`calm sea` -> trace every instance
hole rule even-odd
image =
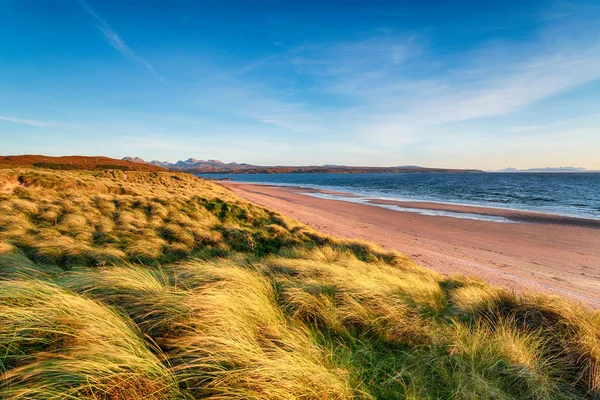
[[[359,199],[389,199],[401,201],[427,201],[530,211],[585,218],[600,219],[600,173],[375,173],[373,174],[261,174],[241,175],[233,174],[225,175],[215,174],[197,175],[210,179],[227,177],[235,181],[292,186],[348,192],[359,196]]]

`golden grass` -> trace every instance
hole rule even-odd
[[[273,287],[265,277],[256,272],[238,268],[233,264],[197,263],[190,267],[201,269],[202,273],[213,277],[216,281],[206,284],[186,299],[185,303],[190,311],[190,317],[180,323],[181,336],[168,341],[167,346],[173,349],[172,356],[177,362],[175,369],[177,375],[196,396],[208,395],[214,398],[265,399],[296,398],[349,398],[351,394],[346,372],[335,368],[327,362],[328,354],[311,342],[307,329],[289,322],[276,304]]]
[[[30,399],[46,398],[135,399],[205,398],[216,399],[338,399],[373,398],[438,399],[571,399],[600,397],[600,314],[559,298],[532,294],[518,295],[471,278],[448,278],[419,266],[403,255],[384,251],[367,243],[329,238],[282,216],[239,199],[223,188],[187,175],[164,172],[64,172],[21,169],[0,172],[0,397]]]
[[[175,379],[155,353],[160,350],[143,341],[134,324],[104,305],[47,283],[31,281],[13,281],[0,284],[0,296],[3,300],[0,310],[0,319],[3,325],[0,334],[0,347],[4,353],[3,366],[6,371],[0,393],[4,398],[51,399],[90,397],[101,398],[165,398],[173,395],[177,389]]]

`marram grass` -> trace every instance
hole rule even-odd
[[[366,243],[326,237],[278,214],[239,199],[224,188],[180,173],[114,171],[78,172],[19,169],[0,171],[0,398],[31,399],[427,399],[600,399],[600,314],[557,297],[532,294],[518,295],[471,278],[448,278],[418,266],[401,254],[386,252]]]

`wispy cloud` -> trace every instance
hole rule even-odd
[[[153,73],[160,76],[151,64],[145,59],[136,54],[125,42],[113,28],[99,15],[93,9],[85,0],[78,0],[81,5],[85,10],[95,21],[97,29],[103,34],[104,38],[110,45],[127,59],[133,63],[140,65],[144,67]]]
[[[582,125],[580,124],[584,123],[590,123],[587,125],[591,126],[595,125],[597,121],[600,121],[600,113],[592,113],[592,114],[580,116],[580,117],[563,120],[556,121],[548,123],[533,125],[527,125],[511,126],[507,127],[507,132],[518,132],[541,131],[545,131],[566,125],[572,126],[574,124]]]
[[[588,42],[566,41],[559,46],[541,39],[535,42],[516,45],[487,44],[478,49],[455,53],[432,61],[425,50],[420,50],[413,42],[415,38],[403,39],[391,37],[376,38],[349,43],[303,46],[290,61],[297,73],[311,77],[315,83],[313,90],[341,96],[371,113],[402,115],[406,122],[412,116],[419,118],[426,114],[429,122],[442,123],[509,114],[517,109],[525,107],[579,85],[600,78],[598,59],[599,45]]]
[[[491,123],[490,136],[498,135],[503,123],[499,118],[515,116],[524,110],[534,110],[536,104],[600,78],[598,59],[599,45],[593,41],[582,41],[568,30],[564,29],[558,32],[543,32],[533,41],[521,43],[483,43],[480,47],[441,56],[433,54],[415,36],[391,35],[376,36],[352,42],[304,44],[284,55],[293,71],[311,81],[310,96],[324,96],[334,105],[326,108],[313,106],[310,101],[295,102],[297,119],[273,112],[258,121],[288,128],[291,124],[299,134],[306,132],[303,125],[310,120],[317,121],[322,134],[332,139],[342,131],[349,140],[363,140],[366,146],[384,143],[390,146],[401,146],[414,141],[422,141],[426,137],[454,136],[458,131],[455,125],[469,123],[484,118],[498,118]]]
[[[429,114],[429,121],[438,123],[462,121],[485,117],[504,115],[558,94],[578,85],[598,79],[599,75],[596,50],[592,49],[576,55],[568,54],[537,55],[524,62],[511,65],[511,71],[505,72],[492,68],[476,78],[478,82],[470,82],[461,87],[455,87],[456,82],[442,82],[450,88],[441,92],[439,97],[425,101],[417,107],[418,114]],[[496,62],[502,63],[502,59],[497,59]],[[462,73],[468,75],[468,70]]]
[[[371,85],[371,81],[399,73],[406,68],[406,62],[421,54],[421,50],[418,37],[414,35],[378,35],[368,37],[353,41],[348,41],[324,43],[305,43],[289,51],[287,58],[294,71],[298,74],[324,78],[329,83],[326,88],[334,92],[338,91],[345,94],[353,94],[352,90],[359,80],[365,86]],[[337,86],[341,83],[345,86]]]
[[[51,125],[51,124],[41,121],[11,117],[5,116],[0,116],[0,121],[5,121],[13,123],[22,124],[31,126],[36,127],[47,127]]]

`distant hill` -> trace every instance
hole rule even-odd
[[[173,165],[173,164],[167,161],[160,161],[154,160],[150,162],[149,163],[149,164],[162,167],[164,168],[168,168],[168,167]]]
[[[138,157],[125,157],[121,160],[124,161],[125,161],[137,163],[145,163],[147,162]]]
[[[114,169],[144,171],[163,171],[164,168],[148,164],[140,159],[136,161],[120,160],[102,156],[68,156],[56,157],[40,155],[16,155],[14,156],[0,156],[0,168],[8,168],[16,166],[28,166],[42,168],[61,170],[95,170]]]
[[[225,168],[228,166],[233,166],[237,165],[236,163],[226,164],[221,161],[217,160],[206,160],[208,161],[193,159],[195,158],[190,158],[184,161],[179,161],[173,165],[176,167],[183,168],[193,168],[209,166],[210,167]]]
[[[193,158],[172,163],[167,161],[151,161],[147,164],[163,167],[172,170],[193,173],[216,173],[225,174],[232,173],[243,174],[272,173],[361,173],[394,172],[483,172],[478,170],[443,169],[439,168],[428,168],[416,166],[371,167],[338,165],[327,164],[322,166],[261,166],[244,163],[237,163],[235,162],[227,163],[217,160],[200,160]],[[136,160],[132,162],[146,162],[138,157],[126,157],[122,160]]]
[[[189,158],[186,160],[180,160],[174,163],[167,161],[163,161],[153,160],[148,162],[138,157],[124,157],[122,161],[140,162],[169,169],[172,170],[185,171],[198,169],[204,171],[211,171],[234,170],[247,168],[255,166],[249,164],[232,162],[233,163],[225,163],[219,160],[201,160],[193,158]]]
[[[542,168],[538,168],[524,169],[521,170],[513,168],[506,168],[494,172],[546,172],[551,173],[562,172],[566,173],[571,172],[592,172],[584,168],[574,167],[546,167]]]
[[[217,171],[203,171],[199,169],[196,171],[186,171],[197,173],[235,173],[244,174],[267,173],[336,173],[340,174],[361,173],[392,173],[405,172],[434,172],[438,173],[457,172],[463,173],[484,172],[479,170],[453,169],[414,167],[375,167],[353,166],[342,166],[338,167],[330,166],[266,166],[262,167],[256,166],[243,168]]]

